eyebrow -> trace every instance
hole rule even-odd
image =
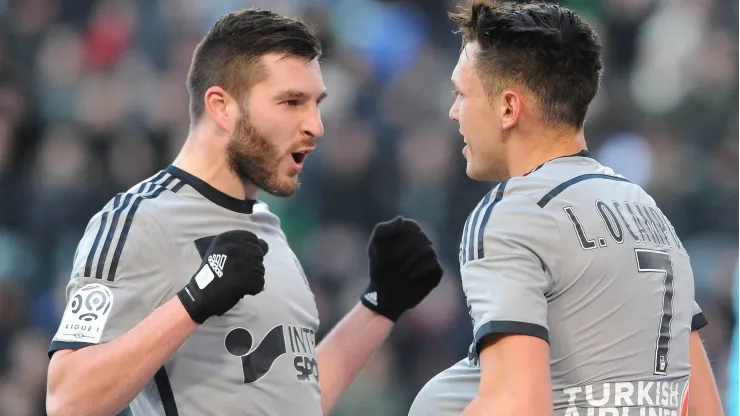
[[[285,90],[278,94],[279,99],[294,99],[299,100],[308,99],[309,94],[300,91],[292,90]],[[318,97],[317,102],[322,102],[328,95],[327,91],[323,91]]]
[[[456,83],[454,79],[451,79],[452,87],[455,90],[453,91],[459,92],[460,90],[460,89]]]

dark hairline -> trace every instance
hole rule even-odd
[[[187,85],[190,98],[189,111],[192,125],[203,116],[205,108],[205,92],[216,85],[238,99],[248,95],[254,85],[264,80],[267,74],[263,58],[270,54],[281,54],[280,59],[295,57],[309,62],[322,56],[321,45],[315,34],[315,28],[298,19],[279,15],[273,12],[254,8],[228,14],[219,19],[198,44],[194,53],[187,79]],[[271,38],[273,32],[278,39]]]
[[[455,33],[462,33],[461,50],[472,62],[486,93],[491,98],[509,87],[521,88],[538,103],[547,107],[538,109],[545,124],[559,127],[566,126],[582,128],[586,111],[597,91],[603,68],[600,53],[601,45],[595,32],[579,15],[568,8],[536,0],[513,4],[498,0],[468,0],[465,5],[459,5],[454,13],[449,11],[448,15],[458,28]],[[591,56],[577,58],[578,72],[571,74],[549,63],[530,71],[519,72],[517,65],[538,62],[537,54],[530,58],[526,54],[517,59],[512,53],[520,47],[515,43],[513,49],[502,54],[497,52],[497,41],[489,39],[489,29],[508,37],[524,36],[520,42],[532,42],[528,48],[536,47],[537,42],[552,42],[557,33],[578,33],[589,37],[585,40],[581,40],[576,44]],[[551,22],[543,28],[529,27],[526,19],[533,11],[540,16],[567,19],[567,26],[563,27]],[[580,76],[584,78],[583,85],[579,83],[572,98],[563,93],[563,86]],[[471,43],[478,44],[480,49],[473,54],[468,53],[466,46]],[[544,80],[556,82],[549,90],[536,80]],[[520,12],[526,20],[520,23],[517,17]],[[528,50],[525,43],[521,49],[524,54]],[[548,68],[559,72],[547,72]],[[553,53],[564,53],[555,49]],[[554,42],[564,42],[559,38]],[[531,35],[528,29],[534,29]],[[495,26],[489,27],[492,22]]]

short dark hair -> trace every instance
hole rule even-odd
[[[207,89],[215,85],[221,86],[229,93],[239,97],[246,92],[264,75],[257,63],[258,59],[269,53],[284,53],[288,56],[303,58],[309,61],[320,57],[322,51],[320,43],[313,29],[297,19],[282,16],[270,11],[254,8],[224,15],[213,26],[195,49],[187,79],[187,86],[190,98],[190,112],[191,122],[195,122],[204,112],[204,95]]]
[[[496,95],[513,83],[519,84],[535,95],[544,124],[554,126],[569,126],[582,127],[586,116],[587,109],[597,92],[603,69],[600,40],[594,30],[575,12],[559,5],[536,1],[511,2],[488,0],[469,0],[467,6],[459,6],[457,12],[448,14],[463,35],[464,43],[477,42],[480,48],[475,58],[475,67],[489,96]]]

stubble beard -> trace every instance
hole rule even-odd
[[[242,181],[249,181],[262,190],[276,196],[285,197],[293,195],[298,189],[300,184],[297,177],[287,178],[282,178],[279,171],[281,157],[278,149],[269,138],[263,135],[251,124],[246,116],[242,116],[236,123],[234,135],[227,145],[226,150],[230,168]]]

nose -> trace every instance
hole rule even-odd
[[[320,137],[324,135],[324,129],[323,122],[321,118],[321,114],[318,108],[314,109],[316,110],[310,112],[310,113],[306,118],[303,125],[302,132],[305,136],[316,138]]]
[[[452,106],[451,107],[448,114],[449,118],[453,121],[459,121],[459,103],[458,105],[459,100],[456,99]]]

